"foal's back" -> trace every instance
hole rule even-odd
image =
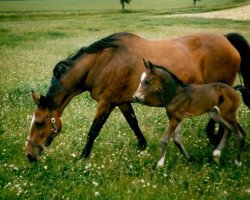
[[[176,106],[176,110],[178,109],[179,115],[183,115],[183,117],[193,116],[197,116],[211,111],[214,107],[218,108],[222,117],[228,120],[236,120],[237,114],[237,110],[240,105],[240,95],[231,87],[225,84],[221,83],[208,83],[210,84],[198,85],[190,84],[189,87],[175,97],[172,102],[174,102],[170,107],[174,105],[179,106],[179,109]]]

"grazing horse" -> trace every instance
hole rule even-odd
[[[219,163],[221,152],[224,147],[230,132],[233,131],[236,135],[239,141],[239,149],[235,163],[240,166],[242,162],[242,153],[245,142],[245,132],[239,124],[237,120],[237,111],[240,105],[240,96],[234,88],[223,83],[212,83],[200,85],[189,84],[185,84],[180,80],[166,68],[154,65],[150,62],[143,62],[148,69],[142,75],[140,84],[133,97],[135,102],[151,106],[160,107],[165,106],[169,122],[168,128],[161,141],[161,157],[156,166],[162,167],[164,164],[166,152],[166,145],[171,138],[173,138],[174,142],[184,156],[188,159],[190,158],[180,139],[180,124],[183,118],[202,115],[202,114],[207,113],[216,121],[224,126],[224,134],[219,144],[213,152],[213,157],[215,161]]]
[[[144,58],[152,61],[160,65],[168,66],[171,71],[176,74],[183,82],[188,83],[202,84],[212,82],[223,82],[227,84],[232,85],[235,80],[238,71],[240,70],[243,77],[245,87],[241,87],[244,91],[250,91],[250,66],[248,66],[247,60],[250,56],[250,49],[248,44],[242,36],[236,33],[225,36],[207,33],[197,33],[174,39],[161,41],[151,41],[130,33],[116,33],[100,40],[87,47],[81,48],[78,52],[59,62],[54,68],[50,86],[46,95],[44,96],[32,92],[33,98],[37,105],[32,120],[28,137],[26,143],[25,151],[27,158],[31,161],[36,161],[43,148],[50,145],[51,141],[61,132],[62,124],[60,118],[65,108],[72,99],[83,92],[89,91],[91,96],[97,103],[96,113],[87,137],[87,142],[81,155],[82,157],[87,158],[90,154],[94,142],[100,131],[113,109],[117,106],[123,114],[136,136],[141,150],[145,149],[147,143],[139,127],[135,114],[131,105],[131,101],[134,93],[138,87],[141,74],[146,70],[141,59]],[[213,126],[215,122],[210,122],[209,133],[213,133]]]

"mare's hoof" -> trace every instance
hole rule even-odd
[[[138,143],[138,147],[140,151],[142,151],[146,149],[147,145],[147,141],[145,140],[146,141],[141,141]]]
[[[91,154],[84,152],[86,151],[83,151],[80,156],[80,158],[85,159],[87,159],[90,155]]]

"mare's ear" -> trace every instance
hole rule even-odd
[[[32,95],[33,99],[37,105],[39,102],[41,97],[38,95],[32,90]]]
[[[45,97],[41,95],[40,98],[39,102],[38,107],[43,108],[48,108],[49,106],[49,102],[47,98],[48,97]]]
[[[40,96],[38,95],[33,91],[32,92],[32,96],[34,100],[38,107],[43,108],[47,108],[49,106],[47,98],[41,95]]]

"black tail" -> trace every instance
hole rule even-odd
[[[241,57],[240,74],[243,78],[244,86],[239,86],[238,88],[236,87],[242,94],[244,103],[250,108],[250,47],[246,39],[241,35],[237,33],[230,33],[226,35],[227,38],[230,42],[237,50],[239,53]]]

